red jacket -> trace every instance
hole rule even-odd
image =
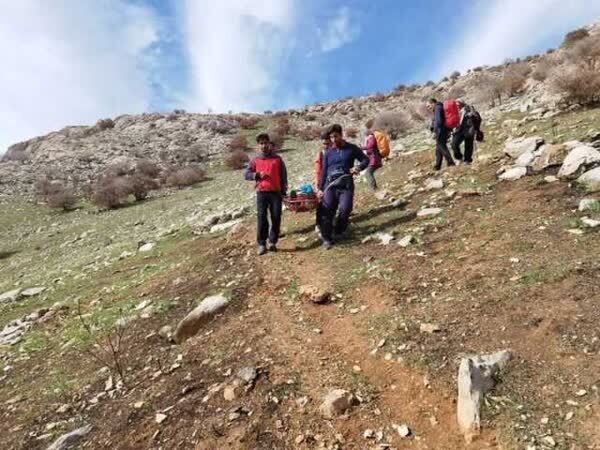
[[[287,170],[282,158],[275,154],[272,153],[268,154],[260,154],[250,161],[249,165],[245,173],[246,180],[256,181],[256,190],[259,192],[279,192],[285,194],[287,191]],[[264,174],[259,179],[259,173]]]

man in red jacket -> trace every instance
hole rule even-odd
[[[257,204],[257,231],[258,255],[262,255],[268,251],[275,251],[280,232],[282,209],[282,198],[287,191],[287,174],[286,167],[282,159],[274,153],[272,144],[269,135],[261,132],[256,138],[258,145],[258,155],[251,160],[245,174],[245,180],[255,181]],[[270,212],[271,225],[270,230],[266,211]]]

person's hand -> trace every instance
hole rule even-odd
[[[316,194],[318,199],[320,200],[322,199],[324,195],[323,191],[319,190],[317,190]]]
[[[351,175],[355,176],[359,174],[360,171],[359,171],[357,167],[353,167],[350,171]]]

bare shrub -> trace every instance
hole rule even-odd
[[[379,93],[375,93],[371,98],[372,101],[375,102],[381,102],[385,101],[387,97],[382,93],[378,92]]]
[[[105,130],[114,128],[115,124],[113,120],[109,118],[107,119],[101,119],[97,121],[96,126],[100,131],[104,131]]]
[[[366,129],[370,130],[372,128],[375,121],[375,119],[371,118],[366,121],[365,124]]]
[[[516,63],[510,65],[506,71],[505,71],[501,81],[502,91],[509,96],[513,96],[521,91],[527,80],[527,75],[530,73],[531,69],[527,63]]]
[[[458,71],[453,71],[450,76],[450,79],[455,80],[461,76],[461,73]]]
[[[571,62],[577,64],[585,65],[589,67],[596,68],[600,59],[600,37],[596,36],[590,36],[576,42],[565,54],[566,58]]]
[[[427,105],[423,102],[411,102],[408,106],[408,111],[412,120],[418,122],[424,122],[431,118],[431,113],[427,109]]]
[[[259,118],[254,116],[243,116],[236,119],[238,122],[241,128],[246,129],[254,129],[257,125],[259,122]]]
[[[149,176],[141,173],[137,173],[127,178],[130,189],[130,193],[134,195],[135,199],[138,201],[144,200],[148,195],[150,191],[155,190],[159,188],[159,184],[156,180]]]
[[[306,121],[315,121],[317,120],[317,116],[314,114],[308,114],[304,117]]]
[[[305,141],[310,141],[319,139],[323,128],[316,126],[308,126],[301,129],[296,132],[296,135]]]
[[[160,169],[158,165],[146,159],[142,159],[137,161],[135,171],[136,173],[152,178],[157,178],[160,173]]]
[[[52,181],[46,174],[36,180],[34,187],[37,196],[44,201],[47,197],[52,191],[53,187],[52,186]]]
[[[488,74],[482,74],[477,74],[477,78],[474,81],[473,85],[476,91],[475,100],[482,103],[488,103],[492,106],[497,103],[501,103],[502,87],[501,79]]]
[[[244,168],[246,164],[249,160],[249,156],[244,152],[240,150],[236,150],[231,153],[226,157],[225,162],[226,166],[233,170],[239,170]]]
[[[375,117],[373,124],[373,128],[383,130],[389,135],[391,139],[395,139],[400,135],[411,129],[412,125],[409,115],[403,111],[395,112],[384,112]]]
[[[46,201],[49,207],[54,208],[61,209],[65,211],[69,211],[75,208],[78,200],[72,188],[66,187],[59,183],[53,183],[54,185],[53,191],[46,197]]]
[[[124,176],[132,172],[132,166],[126,161],[118,161],[112,163],[107,166],[105,170],[105,174],[114,176],[118,177],[120,176]]]
[[[546,59],[542,59],[536,63],[535,67],[531,74],[532,78],[537,81],[543,81],[547,79],[550,73],[551,67],[552,69],[552,64]]]
[[[356,128],[346,128],[345,133],[348,138],[353,138],[353,139],[357,137],[359,132]]]
[[[551,86],[555,92],[562,93],[565,97],[565,101],[572,104],[577,103],[584,105],[598,103],[600,100],[600,72],[587,66],[580,66],[572,65],[555,73],[552,77],[551,82]]]
[[[564,38],[563,43],[560,45],[564,48],[568,48],[571,47],[576,43],[588,37],[589,33],[587,29],[583,28],[580,28],[567,33]]]
[[[128,178],[121,176],[116,176],[110,173],[107,173],[100,177],[95,184],[93,189],[92,202],[97,206],[108,209],[113,209],[121,205],[131,192],[131,186]]]
[[[166,178],[166,184],[173,187],[182,188],[187,186],[191,186],[200,182],[204,180],[206,175],[205,171],[201,168],[197,166],[189,166],[187,167],[181,168],[173,170]]]
[[[229,141],[228,146],[229,150],[234,151],[238,151],[238,150],[242,151],[247,149],[248,147],[248,142],[247,137],[241,134],[239,134],[235,136]]]
[[[269,134],[270,140],[276,150],[278,150],[282,149],[285,141],[285,135],[280,134],[279,130],[277,127],[276,129],[272,129],[268,130],[267,131],[268,136]]]
[[[278,134],[283,137],[287,136],[291,130],[291,126],[289,122],[289,118],[286,116],[279,116],[275,122],[275,124],[274,131]]]
[[[394,91],[399,93],[407,90],[407,86],[404,84],[398,84],[394,89]]]
[[[455,85],[449,89],[446,97],[449,99],[457,99],[465,96],[467,92],[466,91],[463,87]]]

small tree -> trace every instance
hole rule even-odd
[[[109,118],[107,119],[101,119],[96,123],[96,127],[101,131],[114,128],[115,124],[113,120]]]
[[[379,129],[386,132],[390,137],[391,139],[395,139],[400,135],[411,129],[412,125],[409,115],[406,113],[401,111],[397,112],[393,112],[384,112],[375,117],[373,124],[373,129]]]

